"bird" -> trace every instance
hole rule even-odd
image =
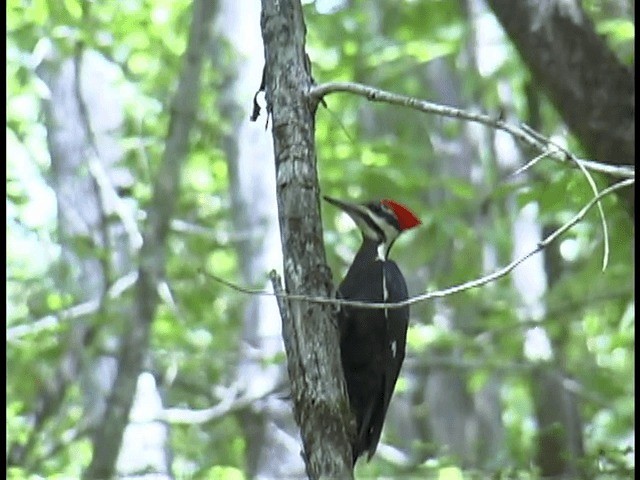
[[[338,312],[338,326],[340,338],[340,354],[350,407],[356,419],[356,430],[351,442],[353,467],[360,456],[366,453],[368,462],[377,449],[387,411],[405,355],[406,340],[409,318],[409,306],[390,309],[369,309],[343,305]],[[362,243],[336,293],[336,298],[373,303],[393,303],[405,300],[409,297],[406,282],[397,264],[388,258],[391,247],[400,234],[421,224],[420,219],[404,205],[389,199],[359,204],[324,196],[324,200],[348,214],[359,228],[362,234]]]

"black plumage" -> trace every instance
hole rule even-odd
[[[406,339],[409,317],[409,307],[389,309],[368,309],[342,305],[339,316],[341,359],[351,408],[356,418],[356,433],[352,441],[353,464],[365,452],[370,459],[375,452],[379,441],[387,411],[405,355]],[[376,303],[405,301],[408,297],[406,282],[396,263],[387,258],[390,249],[397,236],[403,231],[419,224],[419,220],[404,207],[394,202],[386,201],[361,205],[353,204],[325,197],[327,201],[341,208],[352,217],[363,233],[363,242],[338,290],[338,298]]]

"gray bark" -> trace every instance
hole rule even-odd
[[[332,294],[331,274],[326,264],[319,207],[319,195],[314,138],[314,121],[315,105],[310,105],[305,94],[312,82],[305,54],[305,27],[300,2],[296,0],[263,0],[261,23],[265,50],[267,111],[271,114],[276,168],[276,182],[286,290],[290,293],[327,297]],[[283,313],[283,334],[296,421],[300,426],[309,478],[333,477],[352,478],[351,455],[347,433],[351,418],[340,361],[336,313],[328,306],[298,301],[287,301]]]
[[[96,180],[89,172],[87,158],[90,152],[99,159],[101,169],[110,173],[121,153],[107,131],[119,128],[123,115],[117,104],[108,109],[103,101],[108,95],[96,98],[95,91],[84,91],[82,87],[87,87],[87,75],[97,74],[101,81],[95,82],[94,87],[109,90],[109,70],[102,58],[94,54],[62,59],[51,49],[38,69],[38,74],[48,86],[51,95],[43,105],[48,147],[51,159],[51,185],[56,194],[62,268],[53,272],[61,293],[68,294],[78,302],[97,300],[102,307],[108,282],[109,268],[108,261],[79,252],[88,248],[108,250],[121,233],[105,222],[109,207]],[[75,318],[68,335],[59,340],[66,345],[59,364],[38,395],[32,418],[33,433],[24,445],[13,445],[9,448],[8,463],[29,468],[39,460],[30,457],[32,446],[38,441],[36,437],[45,431],[45,423],[62,409],[68,389],[81,375],[86,379],[94,368],[87,368],[89,348],[93,345],[96,328],[94,318],[85,315]],[[77,433],[92,426],[104,405],[104,395],[96,388],[84,388],[85,415]],[[83,100],[91,104],[90,117],[81,104],[80,92],[86,94]],[[104,390],[110,389],[109,374],[102,376]],[[94,136],[92,141],[87,131],[87,122],[93,122]]]
[[[111,279],[123,277],[131,268],[134,251],[140,240],[134,218],[135,212],[118,197],[117,190],[131,186],[133,176],[119,164],[123,153],[117,139],[122,125],[124,108],[114,84],[119,72],[117,68],[94,52],[88,51],[74,59],[65,60],[56,74],[47,76],[53,94],[47,109],[49,140],[55,186],[59,201],[59,220],[62,237],[67,239],[63,246],[69,265],[80,267],[80,274],[75,280],[81,300],[101,297]],[[149,422],[139,422],[139,414],[132,417],[121,449],[125,454],[118,463],[118,471],[121,476],[143,471],[156,472],[155,478],[165,478],[169,468],[167,451],[167,427]],[[79,376],[84,399],[83,427],[92,428],[99,424],[107,408],[107,401],[116,376],[117,362],[113,356],[102,355],[89,360],[85,341]],[[159,397],[154,385],[146,381],[147,388],[137,388],[136,396],[139,411],[150,413],[149,405],[157,405]],[[74,255],[73,239],[91,237],[94,249],[108,252],[107,258]],[[111,318],[118,319],[131,310],[130,300],[107,302],[102,298],[102,311]],[[87,322],[96,322],[95,318],[75,324],[73,337],[89,339],[95,329],[107,330],[101,326],[92,326]],[[105,339],[102,350],[115,350],[119,341],[111,332],[99,335]],[[68,367],[72,366],[73,347],[66,354]],[[116,216],[119,221],[107,221],[108,216]]]

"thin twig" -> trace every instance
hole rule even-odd
[[[507,179],[515,177],[523,173],[528,170],[535,165],[541,160],[545,158],[550,156],[550,152],[547,151],[540,154],[529,161],[524,165],[513,172],[507,176]]]
[[[532,128],[525,124],[523,124],[523,128],[529,133],[540,141],[552,146],[577,165],[586,178],[595,197],[598,195],[598,190],[593,178],[584,164],[580,163],[572,153],[562,146],[538,132]],[[609,255],[609,241],[607,224],[601,202],[598,202],[597,204],[603,230],[604,242],[603,264],[602,271],[605,271],[608,263]]]
[[[277,301],[283,325],[288,323],[289,313],[289,309],[288,304],[284,301],[287,296],[282,287],[281,278],[275,270],[271,270],[269,274],[270,279]]]
[[[274,293],[259,289],[252,289],[240,286],[208,272],[204,272],[205,275],[226,286],[242,293],[253,295],[273,296],[290,300],[306,301],[312,303],[328,304],[357,307],[368,309],[380,309],[399,308],[435,298],[440,298],[484,285],[505,276],[530,257],[542,250],[585,217],[589,210],[602,198],[615,191],[635,183],[635,179],[625,179],[603,190],[593,198],[571,219],[538,243],[536,247],[524,255],[518,258],[507,265],[492,273],[470,281],[438,291],[425,293],[400,302],[390,303],[370,303],[366,302],[323,297],[318,297],[284,293],[280,290]]]
[[[602,271],[605,272],[609,258],[609,242],[608,229],[606,220],[601,202],[598,200],[596,204],[597,206],[603,230],[603,246],[604,250],[603,255],[603,260]],[[578,166],[586,178],[590,186],[595,197],[597,197],[599,192],[592,176],[586,168],[582,164],[575,162]],[[573,156],[570,156],[573,162],[575,160]]]

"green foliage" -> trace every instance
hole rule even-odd
[[[596,25],[596,31],[603,36],[611,48],[621,61],[628,65],[633,65],[634,59],[634,50],[635,28],[632,17],[633,13],[633,2],[622,2],[618,3],[610,0],[585,0],[582,5]]]
[[[423,226],[398,241],[392,255],[409,278],[412,293],[441,289],[482,276],[483,241],[494,247],[499,266],[512,259],[514,210],[505,203],[516,201],[516,212],[530,203],[537,205],[539,222],[558,226],[576,214],[594,196],[582,172],[545,159],[518,183],[502,181],[495,170],[493,152],[485,149],[477,152],[487,183],[482,186],[451,174],[437,155],[444,141],[463,138],[466,133],[459,122],[429,117],[392,106],[368,103],[363,99],[341,94],[326,97],[329,111],[318,110],[316,136],[323,194],[354,199],[389,197],[405,202],[422,217]],[[633,338],[631,222],[614,196],[603,201],[611,248],[608,269],[602,273],[603,231],[595,209],[558,241],[563,253],[562,274],[545,296],[548,314],[541,323],[557,346],[563,367],[581,387],[579,402],[585,425],[586,451],[597,452],[599,442],[616,437],[606,445],[627,445],[632,434],[633,386],[628,380],[632,376]],[[524,123],[531,108],[527,95],[529,77],[511,45],[499,45],[504,53],[496,57],[494,71],[483,77],[463,62],[462,45],[470,31],[454,2],[411,2],[400,8],[383,1],[370,8],[339,9],[330,15],[318,14],[311,5],[307,5],[308,40],[316,81],[351,80],[437,102],[439,92],[430,90],[433,84],[424,73],[428,60],[438,57],[451,69],[461,68],[462,91],[489,111],[505,106],[499,89],[508,84],[513,95],[510,106]],[[531,397],[529,367],[523,353],[526,328],[520,313],[522,301],[507,277],[485,287],[446,298],[447,305],[463,318],[466,311],[476,319],[461,331],[430,323],[435,307],[434,302],[413,305],[408,340],[408,357],[427,367],[452,351],[469,370],[465,376],[469,393],[479,392],[496,370],[504,377],[502,389],[503,424],[506,436],[503,457],[509,459],[493,478],[539,478],[529,467],[535,451],[536,420]],[[355,227],[333,209],[323,207],[330,264],[337,266],[335,277],[340,278],[358,246],[358,233],[343,235]],[[540,131],[567,143],[567,148],[578,155],[584,155],[576,141],[567,135],[556,111],[542,99]],[[609,18],[600,11],[597,27],[617,50],[633,35],[629,19]],[[402,471],[377,456],[370,463],[359,466],[356,475],[364,478],[398,474]],[[421,470],[428,478],[442,478],[437,469]],[[412,395],[401,381],[395,395]],[[463,478],[485,478],[485,474],[467,471]],[[606,178],[594,174],[599,189],[606,185]],[[468,158],[470,168],[479,161]],[[486,213],[480,226],[477,217]],[[469,331],[480,334],[469,338]]]
[[[120,66],[123,74],[120,89],[126,110],[121,144],[125,153],[124,162],[137,180],[130,193],[142,208],[147,204],[167,133],[169,105],[182,60],[191,13],[191,2],[128,2],[124,4],[93,4],[71,0],[63,2],[10,2],[7,11],[8,30],[7,63],[8,215],[7,301],[8,327],[26,327],[77,303],[49,276],[60,262],[60,249],[56,244],[54,194],[47,184],[49,162],[41,101],[49,93],[34,69],[49,42],[61,57],[73,55],[79,40],[84,48],[96,50]],[[216,272],[233,277],[237,269],[233,244],[229,244],[228,185],[227,158],[211,143],[220,140],[225,124],[216,110],[202,108],[206,115],[196,130],[182,180],[182,193],[175,217],[187,225],[188,233],[171,234],[167,259],[167,276],[177,308],[161,305],[153,328],[151,367],[162,375],[173,370],[182,380],[167,392],[168,405],[188,405],[194,408],[208,408],[218,400],[211,397],[211,386],[227,381],[227,367],[234,361],[240,322],[240,299],[222,293],[219,285],[204,278],[200,272],[209,262],[216,262]],[[70,320],[61,319],[43,330],[25,334],[8,345],[7,360],[11,365],[7,390],[8,445],[37,439],[25,468],[11,468],[10,478],[28,478],[34,472],[52,479],[57,474],[76,479],[92,457],[87,436],[78,441],[68,439],[65,433],[78,422],[83,396],[76,387],[66,392],[53,422],[48,422],[36,433],[29,420],[37,399],[54,374],[66,347],[65,339]],[[195,428],[185,437],[177,427],[173,433],[175,465],[196,463],[201,473],[213,468],[213,478],[240,478],[235,473],[242,467],[244,446],[237,423],[231,418],[205,428]],[[76,237],[68,246],[80,257],[101,257],[88,237]],[[216,72],[206,72],[207,93],[203,97],[209,104],[217,99],[220,77]],[[104,315],[94,321],[104,331],[124,328],[114,309],[114,318]],[[46,460],[38,458],[56,447],[57,453]]]
[[[534,325],[544,327],[558,355],[554,360],[578,386],[579,407],[584,425],[586,463],[628,473],[631,453],[626,450],[634,433],[634,357],[633,254],[631,221],[615,196],[603,199],[611,248],[608,268],[602,272],[603,231],[595,209],[558,241],[562,272],[542,299],[546,311],[540,320],[523,314],[523,300],[509,277],[444,300],[458,323],[433,320],[444,304],[431,301],[414,305],[408,339],[408,362],[427,369],[451,355],[470,395],[479,393],[499,372],[504,443],[491,478],[538,479],[531,467],[537,430],[532,393],[531,365],[524,354],[526,329]],[[12,1],[7,6],[7,329],[28,328],[78,302],[58,280],[75,278],[63,261],[56,226],[56,199],[48,184],[50,163],[41,102],[49,93],[35,71],[50,44],[62,58],[74,55],[79,42],[116,63],[122,72],[119,87],[126,110],[121,140],[125,165],[137,179],[129,194],[141,211],[148,205],[169,125],[170,105],[186,44],[191,2],[136,0],[132,2]],[[544,159],[527,175],[507,181],[497,165],[490,129],[469,130],[463,123],[339,94],[329,96],[317,112],[316,143],[322,194],[351,199],[396,198],[419,214],[424,225],[399,239],[392,255],[406,274],[412,294],[446,288],[484,275],[488,245],[500,267],[512,260],[514,220],[521,209],[534,203],[540,224],[558,225],[575,215],[593,195],[582,173],[568,165]],[[236,283],[240,277],[235,229],[230,210],[230,171],[222,141],[231,132],[233,117],[221,108],[220,90],[232,73],[210,68],[202,74],[205,87],[181,180],[181,192],[167,250],[166,277],[172,300],[159,306],[153,325],[149,363],[161,379],[165,405],[207,409],[219,401],[212,388],[233,380],[246,298],[207,277],[207,270]],[[532,108],[525,90],[530,77],[507,41],[499,37],[493,68],[481,74],[468,56],[474,32],[460,2],[379,0],[354,2],[329,14],[317,11],[318,3],[305,3],[304,12],[308,29],[308,49],[316,81],[358,81],[399,93],[496,112],[504,106],[504,90],[510,91],[509,110],[526,123]],[[83,395],[78,385],[66,391],[55,415],[35,433],[30,416],[66,350],[72,320],[61,317],[41,330],[35,329],[7,343],[7,444],[36,440],[28,464],[8,468],[7,478],[77,478],[91,457],[89,437],[71,435],[82,414]],[[246,447],[240,416],[231,414],[208,424],[171,427],[172,465],[176,478],[245,479]],[[356,467],[360,478],[392,477],[452,479],[486,478],[487,472],[462,469],[462,462],[426,436],[410,442],[391,428],[382,440],[409,453],[415,465],[402,467],[380,455]],[[351,222],[335,209],[323,205],[328,261],[339,279],[361,241]],[[633,22],[626,17],[610,14],[596,2],[584,2],[599,31],[627,64],[633,63]],[[540,132],[562,138],[573,153],[582,153],[549,103],[541,99]],[[126,321],[108,309],[130,299],[127,292],[90,320],[107,334],[126,334]],[[76,256],[106,259],[108,252],[98,250],[87,236],[69,242]],[[420,396],[415,387],[418,374],[406,367],[395,394],[399,397]],[[431,411],[425,401],[414,401],[416,423],[427,424]],[[429,66],[439,64],[456,95],[450,97]],[[237,54],[225,44],[218,53],[231,63]],[[462,153],[458,150],[470,137],[485,139]],[[454,156],[466,158],[465,172],[451,167]],[[264,359],[265,364],[285,362],[281,355]],[[608,179],[594,174],[599,189]]]

